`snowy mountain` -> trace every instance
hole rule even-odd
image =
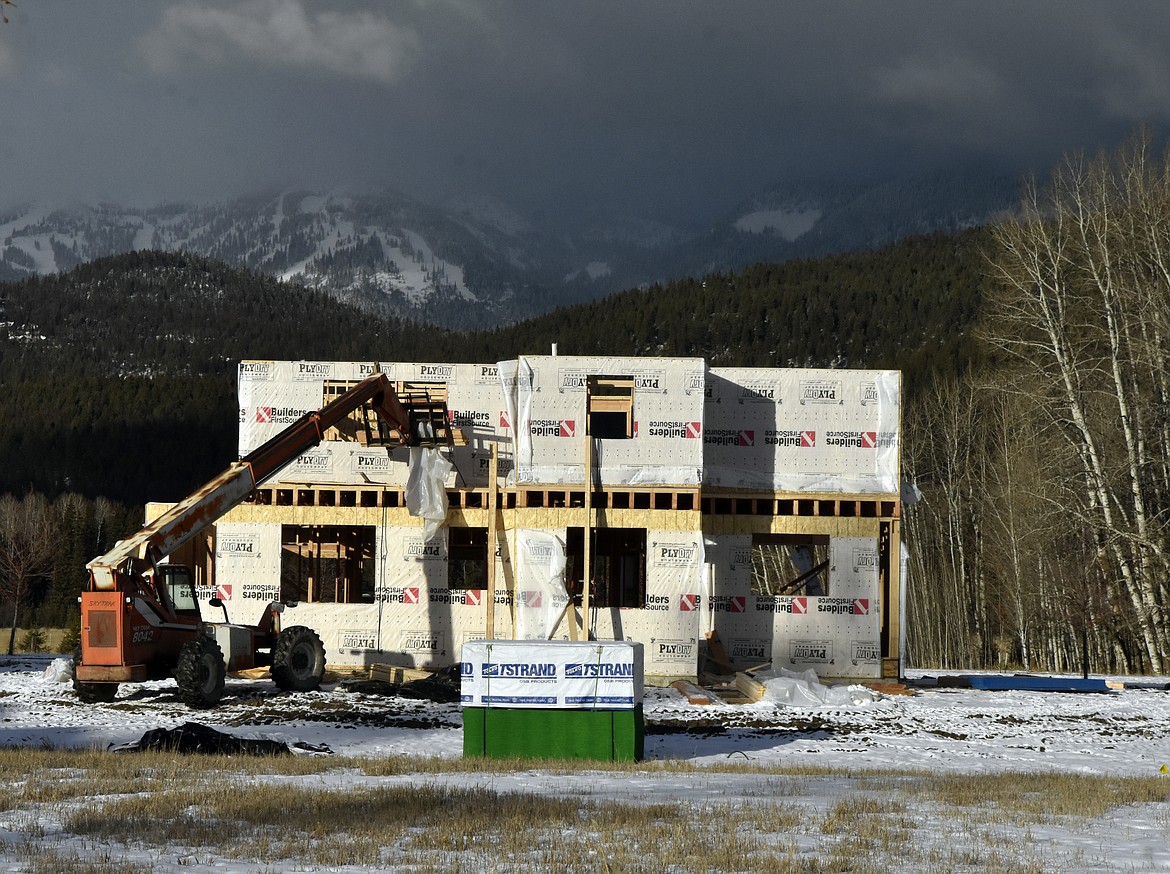
[[[596,299],[619,290],[671,279],[739,269],[752,263],[819,256],[880,246],[910,235],[979,225],[1014,201],[1015,183],[1006,177],[979,175],[968,177],[925,177],[866,187],[828,185],[774,188],[748,199],[710,229],[698,234],[635,216],[610,217],[569,233],[547,230],[505,204],[481,198],[464,198],[437,208],[394,192],[356,194],[296,192],[251,196],[216,204],[166,204],[143,209],[111,205],[35,205],[0,214],[0,281],[59,272],[103,256],[144,249],[191,252],[318,289],[371,310],[454,327],[482,327],[517,321],[563,305]]]

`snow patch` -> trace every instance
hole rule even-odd
[[[570,282],[574,281],[580,277],[583,272],[590,280],[595,280],[599,278],[611,275],[612,271],[608,262],[592,261],[586,264],[584,268],[573,272],[565,276],[565,281]]]
[[[322,212],[331,199],[329,195],[310,195],[303,198],[298,205],[297,212],[301,214],[316,214]]]
[[[818,209],[794,211],[780,209],[778,210],[759,210],[740,217],[735,223],[736,229],[743,232],[759,234],[770,233],[792,242],[810,231],[824,214]]]

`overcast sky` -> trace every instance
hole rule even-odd
[[[1170,114],[1170,5],[1165,2],[971,2],[603,0],[237,0],[17,0],[0,32],[0,206],[27,199],[96,198],[145,205],[173,199],[219,199],[279,187],[391,187],[433,201],[478,191],[545,216],[613,208],[657,218],[699,221],[721,214],[757,190],[790,180],[885,178],[982,158],[1045,174],[1063,152],[1114,145],[1142,122],[1163,131]]]

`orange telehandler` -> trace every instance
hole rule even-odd
[[[228,468],[171,509],[87,565],[90,580],[81,595],[81,644],[74,657],[73,686],[79,698],[87,703],[112,701],[120,684],[175,676],[181,699],[192,707],[213,707],[223,695],[226,672],[270,664],[273,681],[283,690],[310,691],[318,688],[325,668],[325,654],[319,635],[303,625],[279,629],[279,614],[285,606],[277,601],[269,605],[255,627],[228,623],[226,607],[215,597],[208,603],[225,611],[225,622],[212,622],[202,618],[190,568],[163,560],[248,497],[251,491],[322,440],[326,431],[367,403],[390,428],[389,440],[396,445],[428,446],[451,441],[445,403],[414,397],[400,398],[384,373],[378,372],[359,383],[316,412],[309,413]]]

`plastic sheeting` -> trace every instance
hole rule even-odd
[[[405,494],[407,509],[412,516],[424,519],[423,540],[432,540],[446,520],[448,508],[446,481],[453,468],[452,463],[443,456],[438,448],[411,447],[408,462],[409,471]]]
[[[815,671],[809,669],[798,673],[781,668],[775,672],[758,672],[752,676],[765,686],[764,700],[774,703],[802,707],[833,707],[867,705],[876,700],[872,692],[861,687],[827,686],[821,684]]]
[[[517,551],[518,555],[515,606],[516,637],[523,640],[547,640],[552,636],[565,612],[569,601],[565,581],[566,556],[564,540],[555,531],[524,529],[516,532]]]

